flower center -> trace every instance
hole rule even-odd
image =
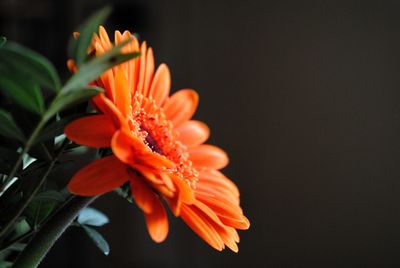
[[[198,180],[198,172],[194,167],[189,158],[189,154],[186,146],[177,139],[177,133],[173,128],[172,122],[167,119],[162,108],[155,104],[153,99],[145,97],[141,94],[136,93],[132,98],[131,115],[130,126],[132,131],[134,131],[153,152],[164,156],[175,163],[176,165],[174,172],[183,179],[194,189]]]

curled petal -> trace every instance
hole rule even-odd
[[[106,147],[110,147],[112,137],[116,130],[116,129],[110,117],[106,115],[94,115],[85,117],[76,120],[67,125],[64,131],[67,137],[71,140],[78,144],[96,148]]]
[[[151,167],[159,169],[164,168],[170,168],[174,166],[172,162],[165,157],[156,153],[153,153],[141,140],[136,137],[125,131],[120,130],[115,133],[111,142],[111,146],[114,153],[122,162],[129,164],[134,168],[139,165]]]
[[[229,160],[227,154],[221,149],[215,146],[206,144],[202,144],[202,145],[189,149],[190,159],[196,167],[203,168],[220,169],[224,167],[228,164]]]
[[[129,128],[126,120],[118,109],[104,94],[101,93],[92,98],[92,101],[97,110],[98,110],[106,115],[110,116],[110,117],[113,121],[116,127],[119,128],[127,129]]]
[[[167,200],[170,207],[172,211],[175,216],[179,216],[180,215],[181,207],[182,204],[191,204],[195,202],[195,198],[193,190],[190,187],[187,182],[186,182],[181,178],[177,176],[173,175],[171,176],[172,178],[174,183],[177,187],[178,189],[178,193],[172,198]]]
[[[108,156],[94,161],[77,172],[73,177],[69,183],[68,186],[69,191],[74,194],[84,196],[93,196],[102,194],[113,190],[121,186],[128,181],[129,177],[126,165],[121,162],[114,156]]]

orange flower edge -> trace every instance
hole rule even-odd
[[[208,139],[210,131],[205,123],[191,119],[198,105],[198,94],[192,89],[181,89],[169,97],[171,80],[168,65],[162,64],[155,70],[153,50],[144,43],[140,43],[128,30],[123,33],[116,31],[114,40],[116,45],[129,38],[133,39],[123,48],[123,52],[141,51],[141,56],[106,71],[95,81],[96,85],[104,88],[105,92],[93,98],[92,102],[99,114],[76,119],[65,128],[65,133],[69,139],[79,144],[96,148],[111,147],[113,155],[96,160],[76,173],[67,187],[73,194],[86,196],[103,194],[129,183],[132,196],[139,208],[143,211],[150,236],[156,242],[164,241],[168,233],[168,219],[163,203],[167,204],[175,216],[180,216],[192,230],[213,248],[221,251],[226,246],[237,253],[239,238],[237,229],[248,229],[250,224],[239,205],[239,191],[235,184],[219,171],[228,164],[228,157],[221,148],[203,143]],[[97,56],[114,47],[104,28],[100,26],[99,35],[94,35],[89,52]],[[76,68],[71,60],[67,64],[73,72]]]

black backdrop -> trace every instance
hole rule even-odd
[[[214,251],[194,235],[180,220],[172,219],[169,238],[161,246],[152,242],[146,232],[143,217],[136,207],[113,195],[104,196],[96,205],[108,214],[112,222],[100,230],[111,244],[111,256],[104,257],[80,230],[70,229],[52,250],[42,267],[256,267],[400,267],[400,93],[400,3],[396,1],[210,1],[173,1],[113,0],[114,12],[108,23],[108,29],[134,30],[154,48],[157,62],[169,63],[173,78],[173,88],[192,87],[200,93],[201,101],[196,117],[207,122],[212,130],[211,142],[227,149],[232,162],[224,171],[241,187],[242,205],[252,223],[250,230],[241,233],[240,254]],[[0,0],[0,29],[3,34],[43,53],[67,75],[65,46],[68,34],[91,12],[106,1],[84,0],[61,1],[39,0]]]

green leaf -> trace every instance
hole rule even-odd
[[[0,36],[0,49],[7,41],[6,37],[2,36]]]
[[[13,139],[17,139],[23,142],[25,141],[25,138],[22,132],[16,124],[10,114],[3,110],[0,110],[0,135]]]
[[[24,250],[27,245],[28,244],[22,243],[15,243],[8,248],[8,249],[16,251],[20,251],[20,252]]]
[[[106,255],[108,255],[110,251],[109,245],[108,244],[101,234],[94,229],[90,227],[83,225],[82,226],[82,227],[88,235],[94,242],[99,249]]]
[[[77,66],[80,66],[84,61],[87,55],[87,49],[91,42],[94,33],[98,31],[99,25],[102,24],[111,12],[111,8],[108,6],[98,11],[89,17],[86,22],[77,29],[80,34],[77,40],[72,37],[69,44],[69,53],[71,57],[75,59]]]
[[[108,223],[109,219],[105,214],[98,210],[90,207],[87,207],[80,212],[78,217],[77,220],[79,224],[85,225],[98,226],[102,226]]]
[[[5,261],[1,260],[0,263],[0,268],[11,268],[13,264],[12,262]]]
[[[47,201],[51,200],[52,201],[63,202],[65,201],[65,197],[59,192],[55,190],[48,190],[43,192],[42,192],[35,196],[33,200],[36,201]]]
[[[48,126],[43,129],[38,137],[35,142],[41,142],[46,141],[62,134],[63,134],[65,126],[69,123],[78,118],[83,115],[82,114],[80,115],[76,115],[65,117],[48,125]]]
[[[56,209],[59,203],[58,201],[50,200],[46,201],[46,202],[39,200],[34,200],[36,201],[32,201],[24,211],[23,214],[26,218],[27,222],[33,227],[38,224],[40,225],[42,222],[46,220],[49,215]]]
[[[87,63],[83,64],[79,69],[78,72],[69,79],[61,91],[66,91],[75,90],[82,87],[86,86],[90,82],[94,81],[98,77],[104,72],[114,66],[139,56],[141,52],[137,52],[121,54],[121,48],[132,40],[128,39],[113,48],[105,53],[99,56],[94,58]]]
[[[25,74],[19,79],[26,79],[27,76],[32,79],[39,84],[47,88],[56,92],[60,89],[61,85],[60,79],[54,67],[46,58],[39,54],[31,50],[16,43],[12,42],[7,42],[0,50],[0,57],[2,65],[15,70],[20,74]]]
[[[0,90],[13,101],[18,105],[30,111],[35,113],[40,114],[44,111],[44,102],[42,94],[38,85],[35,85],[31,80],[23,78],[16,73],[11,73],[0,68]]]
[[[89,99],[93,97],[103,91],[103,89],[96,87],[85,86],[78,89],[71,91],[61,91],[57,98],[53,102],[47,111],[44,115],[44,120],[48,120],[57,113],[66,108],[72,105],[80,103]]]

